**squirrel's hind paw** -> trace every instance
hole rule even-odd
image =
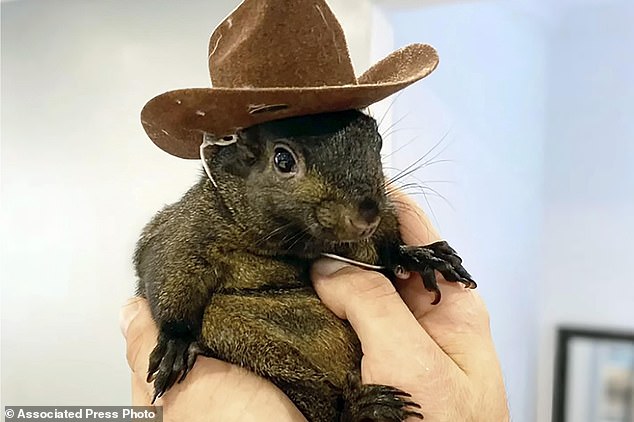
[[[157,344],[150,356],[147,382],[154,382],[154,395],[152,401],[152,405],[158,397],[159,398],[177,382],[182,382],[193,367],[198,355],[203,355],[204,351],[198,342],[188,339],[178,337],[173,338],[161,333],[159,336]]]
[[[347,422],[370,421],[401,422],[410,417],[415,417],[420,419],[424,419],[423,415],[417,411],[422,407],[410,399],[411,395],[399,389],[390,386],[374,384],[361,384],[358,375],[349,375],[344,390],[344,410],[340,422]]]

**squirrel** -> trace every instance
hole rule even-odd
[[[278,386],[311,422],[350,421],[401,421],[411,416],[422,418],[419,405],[409,400],[410,394],[390,386],[360,384],[361,346],[349,323],[338,318],[320,302],[309,280],[309,266],[325,252],[386,268],[382,272],[394,282],[399,270],[420,272],[425,288],[436,294],[434,304],[441,298],[435,275],[438,270],[448,282],[459,282],[472,289],[476,285],[453,249],[445,241],[423,246],[406,246],[400,237],[396,206],[387,193],[380,153],[383,142],[375,119],[356,109],[266,122],[237,131],[235,144],[215,147],[213,155],[205,160],[215,182],[205,175],[177,202],[160,211],[143,230],[134,255],[138,284],[137,294],[147,299],[159,330],[157,344],[149,359],[148,382],[154,381],[155,392],[153,402],[175,383],[184,380],[199,355],[209,356],[247,368]]]

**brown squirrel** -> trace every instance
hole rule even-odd
[[[309,421],[401,421],[411,416],[422,417],[408,393],[389,386],[360,384],[361,345],[350,325],[330,312],[318,299],[309,279],[309,266],[324,252],[387,268],[382,272],[394,281],[396,269],[421,273],[425,288],[436,293],[435,304],[441,299],[434,272],[439,271],[446,280],[474,288],[476,283],[461,265],[461,260],[445,241],[425,246],[405,246],[400,237],[395,205],[387,194],[380,154],[382,142],[375,119],[357,110],[296,117],[259,124],[237,132],[235,144],[218,147],[207,162],[216,184],[205,175],[180,200],[159,212],[143,231],[134,258],[138,279],[138,294],[148,299],[159,330],[158,343],[150,357],[148,381],[154,380],[156,400],[176,382],[185,378],[199,355],[211,356],[247,368],[277,385],[295,403]]]

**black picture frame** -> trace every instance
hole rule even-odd
[[[552,416],[552,422],[571,422],[566,420],[566,399],[569,386],[566,383],[568,376],[568,369],[570,360],[570,345],[572,340],[576,338],[581,338],[599,341],[620,341],[631,342],[634,346],[634,332],[627,332],[614,330],[591,329],[571,327],[559,327],[557,333],[557,339],[555,361]]]

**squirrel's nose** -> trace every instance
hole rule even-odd
[[[367,224],[371,225],[378,221],[377,218],[379,214],[379,210],[378,203],[374,200],[370,198],[364,198],[359,204],[358,211],[361,218],[365,220]]]
[[[346,222],[350,231],[355,233],[358,237],[363,238],[367,237],[373,234],[380,222],[378,203],[372,199],[366,198],[359,203],[357,215],[350,217],[351,216],[346,217]]]

